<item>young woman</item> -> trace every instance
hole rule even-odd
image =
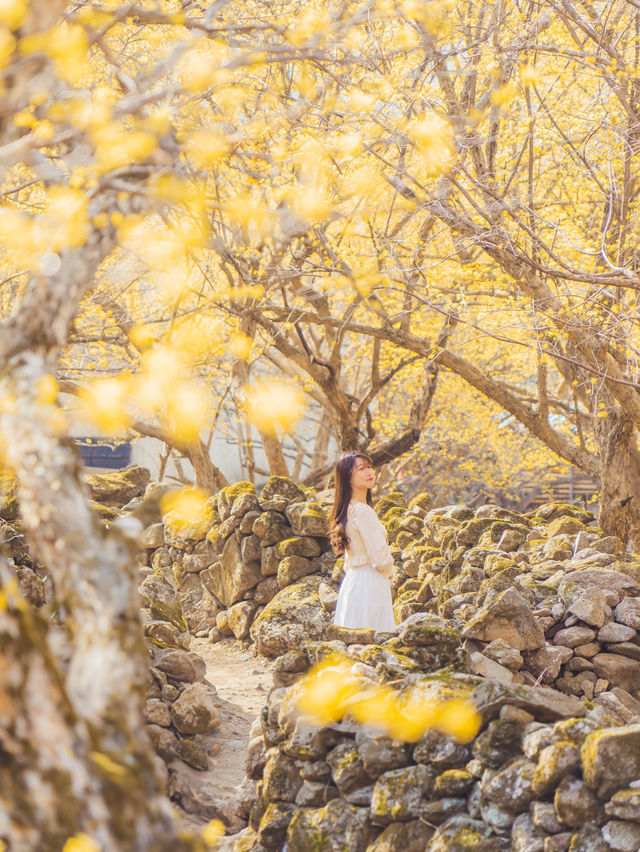
[[[340,587],[334,621],[339,626],[350,628],[373,628],[378,631],[389,631],[395,627],[389,579],[393,568],[393,559],[389,549],[385,529],[372,507],[371,490],[375,481],[371,458],[364,453],[352,452],[339,457],[335,469],[335,494],[334,505],[330,514],[330,539],[335,554],[345,554],[345,576]]]

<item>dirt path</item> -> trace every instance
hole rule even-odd
[[[272,662],[245,648],[239,641],[231,639],[212,644],[205,640],[192,639],[191,649],[205,660],[207,667],[206,679],[215,686],[218,697],[217,703],[222,723],[212,736],[213,743],[220,746],[219,752],[211,757],[210,770],[207,774],[206,790],[222,804],[234,797],[235,789],[242,780],[250,728],[265,703],[267,694],[272,684]]]

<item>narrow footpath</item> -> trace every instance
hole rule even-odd
[[[234,639],[227,639],[211,645],[206,639],[192,639],[191,649],[204,658],[207,668],[206,679],[216,687],[218,699],[216,703],[222,721],[212,738],[219,751],[210,758],[210,769],[207,775],[206,790],[220,803],[221,807],[235,798],[236,789],[243,779],[246,754],[251,726],[260,713],[272,684],[272,662],[256,654]]]

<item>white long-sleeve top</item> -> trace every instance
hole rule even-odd
[[[373,567],[386,577],[390,577],[393,569],[394,564],[387,539],[386,530],[373,509],[367,504],[356,502],[350,504],[347,516],[346,533],[349,540],[349,545],[345,554],[345,570],[366,565]]]

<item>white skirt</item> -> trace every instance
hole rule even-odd
[[[348,628],[371,628],[381,632],[393,630],[396,626],[393,612],[390,581],[372,566],[349,567],[340,586],[334,620],[335,625]]]

